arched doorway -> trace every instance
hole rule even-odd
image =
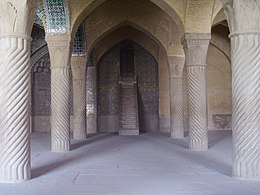
[[[99,61],[97,65],[97,101],[98,131],[101,132],[117,132],[119,129],[119,107],[120,103],[119,94],[119,76],[125,74],[132,74],[137,77],[138,101],[139,124],[139,128],[141,132],[159,131],[159,101],[158,64],[152,55],[142,47],[129,40],[125,40],[116,45],[103,55],[103,56]]]

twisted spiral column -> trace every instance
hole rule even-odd
[[[30,179],[30,149],[29,138],[30,126],[29,122],[30,106],[30,50],[30,37],[26,35],[12,35],[8,36],[0,36],[0,92],[0,180],[6,182],[17,182]]]
[[[187,74],[188,82],[188,92],[189,114],[189,148],[196,150],[203,150],[208,149],[208,143],[207,120],[207,101],[206,78],[206,64],[207,54],[210,36],[209,34],[185,34],[185,39],[183,43],[186,57]]]
[[[260,179],[260,32],[255,34],[237,34],[231,35],[232,61],[232,99],[233,103],[232,118],[233,146],[234,147],[233,166],[233,175],[236,177],[247,178]]]
[[[188,85],[188,89],[189,117],[189,147],[192,149],[207,149],[208,147],[208,143],[207,122],[207,114],[206,110],[207,106],[206,102],[207,98],[206,93],[206,67],[204,66],[188,66],[187,69]]]
[[[170,111],[171,117],[170,117],[171,137],[174,138],[182,138],[184,137],[183,118],[183,102],[182,87],[183,81],[182,83],[182,78],[170,78]]]
[[[183,81],[182,79],[183,69],[185,61],[185,57],[183,56],[168,56],[169,65],[170,81],[169,85],[170,87],[170,123],[171,137],[174,138],[183,138],[184,136],[183,115]]]
[[[51,147],[52,151],[68,151],[70,147],[70,138],[69,131],[70,127],[69,118],[69,78],[70,80],[69,71],[69,67],[52,67],[51,70],[51,104],[52,102],[51,110],[52,114],[51,125],[52,129],[51,140]]]
[[[231,56],[232,78],[232,114],[233,154],[233,176],[235,177],[247,179],[260,179],[260,13],[260,1],[250,0],[245,1],[239,0],[229,0],[227,1],[223,1],[225,14],[226,14],[229,26],[231,42]]]
[[[73,123],[74,127],[73,132],[73,138],[76,139],[86,139],[86,98],[85,94],[86,94],[85,80],[81,79],[79,80],[73,80],[73,108],[74,112],[73,119],[74,120]]]
[[[86,128],[86,73],[85,75],[86,67],[86,63],[87,61],[85,57],[79,56],[73,56],[71,60],[72,69],[73,81],[73,108],[74,112],[73,119],[73,128],[74,126],[73,133],[73,138],[76,139],[86,139],[87,135]]]
[[[51,110],[52,114],[51,119],[51,151],[56,152],[68,151],[70,148],[70,125],[69,104],[70,80],[69,67],[68,65],[70,60],[71,52],[71,39],[70,34],[62,34],[54,35],[46,34],[46,40],[48,47],[50,56],[51,68]]]

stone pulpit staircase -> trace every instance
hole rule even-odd
[[[137,86],[136,77],[132,76],[124,76],[120,78],[120,124],[119,135],[139,135],[139,126],[138,109],[137,88]]]

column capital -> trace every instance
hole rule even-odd
[[[72,78],[74,80],[85,80],[87,61],[87,58],[84,56],[72,56],[71,59]]]
[[[182,43],[184,47],[184,50],[186,46],[187,47],[191,45],[208,45],[209,43],[210,38],[211,40],[211,35],[208,33],[185,33],[183,37],[182,38]]]
[[[168,63],[169,77],[172,78],[182,78],[184,65],[185,63],[185,56],[179,55],[175,55],[171,56],[168,56]]]
[[[71,59],[71,66],[86,66],[87,61],[87,57],[85,56],[72,56]]]
[[[71,41],[71,37],[69,33],[65,34],[59,35],[51,35],[47,34],[46,37],[46,41],[48,46],[50,57],[51,64],[51,68],[55,67],[59,68],[60,67],[68,67],[68,64],[70,60],[71,54],[71,45],[72,47]]]
[[[252,0],[222,0],[223,7],[228,21],[229,27],[231,34],[230,36],[234,35],[245,34],[260,34],[260,1]]]
[[[37,5],[37,0],[22,0],[16,1],[1,0],[0,3],[0,34],[14,34],[15,37],[16,35],[17,34],[30,36],[33,24],[35,12]]]
[[[186,59],[186,65],[189,66],[206,66],[207,53],[210,39],[211,35],[207,33],[186,33],[182,39],[182,43],[184,48]]]
[[[46,38],[45,38],[49,48],[53,48],[51,47],[57,48],[66,47],[70,47],[72,46],[71,41],[71,37],[69,33],[65,33],[67,34],[56,34],[54,35],[50,34],[46,34]]]

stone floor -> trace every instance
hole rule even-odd
[[[86,195],[90,194],[101,195],[115,194],[122,195],[172,195],[185,194],[196,195],[203,194],[207,195],[211,194],[222,195],[222,194],[233,195],[246,194],[244,195],[260,194],[260,182],[235,179],[231,177],[231,132],[210,132],[209,136],[210,150],[201,152],[195,151],[191,151],[187,148],[188,138],[180,140],[174,140],[170,139],[168,134],[158,133],[148,133],[137,136],[118,136],[115,134],[101,134],[91,136],[86,142],[72,141],[71,148],[72,151],[63,153],[54,153],[50,152],[50,134],[38,134],[34,133],[32,136],[32,180],[23,183],[15,184],[0,184],[0,195],[7,195]]]

